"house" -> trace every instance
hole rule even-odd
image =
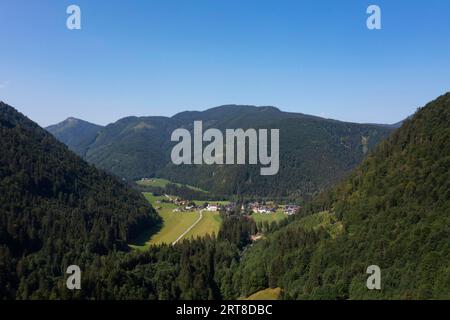
[[[287,215],[292,215],[296,214],[299,211],[300,207],[296,205],[286,205],[284,208],[284,213]]]
[[[234,212],[236,209],[236,203],[230,202],[232,203],[229,203],[223,206],[223,210],[229,213],[232,212]]]
[[[270,207],[262,206],[264,207],[259,207],[257,210],[258,213],[262,213],[269,214],[274,212],[275,210],[272,208],[268,208]]]
[[[212,205],[208,204],[208,206],[206,208],[207,212],[208,211],[214,212],[219,210],[219,209],[218,205]]]
[[[278,206],[261,204],[258,202],[252,202],[248,204],[248,207],[252,213],[261,213],[268,214],[276,212]]]

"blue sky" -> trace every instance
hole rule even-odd
[[[396,122],[413,113],[415,109],[450,89],[450,0],[345,1],[183,0],[148,0],[144,1],[82,0],[0,0],[0,99],[14,106],[41,125],[49,125],[73,116],[104,125],[127,115],[172,115],[183,110],[201,110],[224,104],[274,105],[283,110],[317,115],[347,121],[389,123]],[[380,5],[382,12],[382,30],[372,31],[366,28],[366,9],[370,3]],[[66,7],[71,4],[80,5],[82,12],[82,29],[74,31],[66,29]]]

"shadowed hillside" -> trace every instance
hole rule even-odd
[[[75,264],[82,265],[91,255],[101,255],[117,250],[127,250],[127,242],[143,229],[155,224],[159,219],[152,207],[148,204],[141,194],[131,190],[111,176],[94,168],[69,150],[46,131],[8,105],[0,102],[0,143],[2,147],[0,160],[0,298],[37,298],[50,295],[62,282],[66,265]]]

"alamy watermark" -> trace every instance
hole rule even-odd
[[[66,273],[71,275],[66,279],[66,287],[70,290],[80,290],[81,288],[81,270],[79,266],[75,265],[71,265],[67,268]]]
[[[67,7],[66,12],[69,16],[66,21],[66,25],[69,30],[81,30],[81,9],[78,5],[72,4]],[[371,4],[367,7],[366,14],[370,15],[366,21],[366,25],[369,30],[381,30],[381,10],[380,6]]]
[[[381,290],[381,270],[379,266],[377,265],[372,265],[367,268],[366,273],[370,275],[366,281],[366,285],[369,290]]]
[[[368,29],[371,30],[380,30],[381,28],[381,8],[377,5],[371,5],[367,8],[366,13],[371,15],[367,18],[366,24]]]
[[[186,129],[181,128],[174,130],[171,136],[171,141],[179,143],[174,146],[171,153],[171,160],[175,165],[188,164],[205,164],[209,165],[216,164],[236,164],[241,165],[248,164],[255,165],[259,163],[263,166],[260,170],[260,175],[274,175],[278,173],[279,169],[279,129],[270,129],[270,156],[268,145],[268,129],[248,129],[244,131],[243,129],[225,129],[225,147],[224,144],[224,137],[220,129],[210,128],[203,133],[203,126],[202,121],[194,121],[193,138],[193,144],[192,139],[191,132]],[[203,142],[209,142],[204,149]]]
[[[81,28],[81,10],[79,6],[77,5],[71,5],[67,7],[66,12],[69,16],[66,21],[66,27],[70,30],[80,30]]]

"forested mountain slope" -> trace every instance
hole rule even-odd
[[[449,298],[450,286],[450,147],[450,93],[426,106],[382,144],[346,179],[335,188],[317,197],[297,218],[286,221],[275,232],[266,234],[265,238],[251,245],[250,236],[257,232],[255,222],[247,216],[226,216],[218,236],[182,242],[174,246],[154,246],[143,252],[128,253],[118,250],[142,227],[153,225],[157,220],[152,210],[139,195],[127,189],[113,178],[87,165],[39,127],[5,104],[0,105],[0,137],[4,151],[0,158],[0,298],[11,298],[158,299],[236,299],[269,287],[280,287],[284,299],[325,299],[395,298],[408,299]],[[65,288],[64,276],[65,266],[78,263],[83,269],[82,289],[75,293]],[[382,269],[382,291],[369,291],[366,287],[366,268],[374,263]]]
[[[120,177],[132,180],[144,177],[152,176],[170,160],[170,135],[180,124],[172,119],[163,117],[127,117],[107,126],[100,132],[95,141],[90,146],[84,158],[89,162],[114,174]]]
[[[140,194],[130,189],[113,177],[96,169],[81,159],[46,131],[8,105],[0,103],[0,196],[0,298],[17,298],[49,296],[56,287],[65,284],[60,280],[64,278],[65,267],[70,264],[79,264],[94,255],[102,255],[115,250],[126,250],[128,241],[143,228],[147,228],[159,222],[159,218],[153,209]]]
[[[76,118],[71,117],[58,124],[47,127],[46,130],[53,134],[56,138],[65,144],[69,146],[69,148],[80,156],[84,156],[90,144],[92,144],[95,140],[97,135],[103,127],[98,125],[87,122]]]
[[[296,113],[283,112],[273,107],[264,107],[227,105],[200,112],[194,111],[182,112],[170,118],[162,117],[127,117],[105,127],[88,147],[84,156],[86,160],[120,177],[133,180],[145,177],[157,176],[167,178],[173,181],[193,185],[217,194],[233,195],[238,194],[267,197],[290,197],[301,198],[308,197],[339,180],[352,169],[361,162],[365,155],[364,151],[371,149],[392,132],[393,128],[381,125],[360,124],[348,123]],[[177,128],[185,128],[191,131],[195,120],[202,120],[204,129],[217,128],[221,130],[240,128],[280,128],[280,170],[278,175],[261,177],[259,171],[260,166],[223,166],[189,165],[175,166],[171,163],[170,156],[171,148],[176,144],[170,141],[170,135]]]
[[[281,287],[285,299],[350,299],[373,298],[408,299],[450,298],[450,92],[422,108],[385,142],[378,146],[375,150],[352,175],[337,187],[317,198],[309,209],[310,213],[323,211],[314,215],[302,218],[279,230],[247,251],[234,276],[235,287],[240,288],[239,294],[244,296],[268,287]],[[378,265],[382,272],[382,290],[369,291],[366,287],[366,268],[370,265]]]
[[[223,194],[240,194],[258,197],[285,198],[307,198],[319,191],[335,183],[341,179],[363,160],[365,156],[364,151],[372,149],[378,142],[387,137],[391,130],[379,126],[348,123],[303,116],[296,118],[276,119],[271,115],[255,128],[280,129],[280,166],[278,174],[271,176],[260,176],[260,165],[193,166],[189,165],[176,166],[169,164],[158,174],[171,180],[199,186],[214,193]],[[253,123],[248,119],[246,127],[239,120],[238,127],[249,128]]]

